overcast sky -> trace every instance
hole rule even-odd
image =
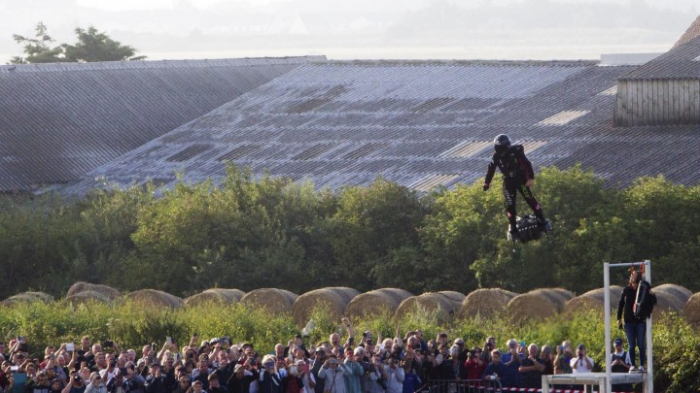
[[[124,44],[131,45],[150,59],[219,58],[268,56],[324,55],[332,59],[538,59],[597,59],[602,53],[639,53],[667,51],[700,13],[700,0],[327,0],[0,0],[0,11],[3,21],[0,25],[0,62],[5,63],[14,55],[20,55],[23,48],[12,40],[12,34],[32,35],[36,22],[43,21],[58,43],[74,43],[73,29],[92,25]]]

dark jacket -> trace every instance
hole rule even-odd
[[[636,290],[628,285],[622,290],[618,306],[617,319],[620,320],[624,315],[624,323],[634,323],[645,322],[641,319],[635,317],[634,312],[634,304],[636,300]]]
[[[273,373],[270,373],[263,371],[258,379],[259,393],[284,393],[283,380],[277,372]]]
[[[534,179],[534,171],[531,163],[524,154],[524,149],[522,145],[512,145],[504,154],[494,153],[491,161],[488,166],[485,180],[485,184],[490,184],[497,167],[503,175],[505,184],[513,186],[523,184],[529,179]]]
[[[157,378],[149,374],[145,381],[145,393],[170,393],[167,389],[167,383],[166,385],[165,375]]]
[[[260,376],[257,370],[254,369],[249,371],[250,374],[246,374],[242,379],[238,379],[233,373],[227,383],[228,393],[250,393],[250,384]]]

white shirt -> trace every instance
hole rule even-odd
[[[594,363],[593,359],[587,356],[585,357],[590,363],[591,367],[589,369],[585,360],[579,361],[578,357],[573,358],[570,360],[570,364],[573,373],[588,373],[592,372],[593,367]]]

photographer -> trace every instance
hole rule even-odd
[[[467,373],[466,379],[470,380],[474,380],[481,379],[484,371],[487,365],[481,358],[482,351],[479,347],[475,347],[468,352],[468,358],[465,363],[466,375]]]
[[[227,385],[229,393],[250,393],[250,385],[258,379],[259,375],[255,361],[251,358],[249,358],[245,366],[239,364],[235,365],[233,374],[232,375],[227,382]]]
[[[386,383],[386,393],[403,393],[403,383],[405,379],[405,372],[403,368],[399,367],[399,359],[393,358],[387,359],[387,363],[384,367],[384,371],[383,376]]]
[[[592,372],[594,364],[594,360],[586,355],[586,348],[584,344],[579,344],[576,351],[576,358],[571,359],[570,363],[572,370],[574,374],[579,373],[588,373]]]
[[[501,362],[506,368],[506,374],[501,376],[501,383],[503,387],[520,387],[520,377],[519,368],[522,364],[524,358],[518,351],[518,343],[515,339],[511,339],[507,342],[508,352],[501,355]]]
[[[126,393],[145,393],[145,380],[138,372],[133,362],[127,362],[123,370],[124,372],[124,389]]]
[[[492,362],[491,355],[493,350],[496,349],[495,344],[495,338],[493,337],[489,337],[485,342],[482,350],[481,353],[480,359],[485,363],[483,364],[488,364]]]
[[[86,387],[82,379],[77,371],[72,371],[70,377],[70,383],[63,388],[62,393],[84,393]]]

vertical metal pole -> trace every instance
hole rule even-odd
[[[604,263],[604,304],[605,326],[605,370],[606,375],[605,382],[605,393],[611,393],[611,365],[610,361],[611,357],[611,326],[610,293],[610,270],[609,263]]]
[[[645,393],[653,393],[653,351],[652,344],[653,346],[652,333],[652,317],[650,316],[646,321],[646,362]],[[651,286],[651,265],[650,260],[644,260],[645,268],[645,279]]]

